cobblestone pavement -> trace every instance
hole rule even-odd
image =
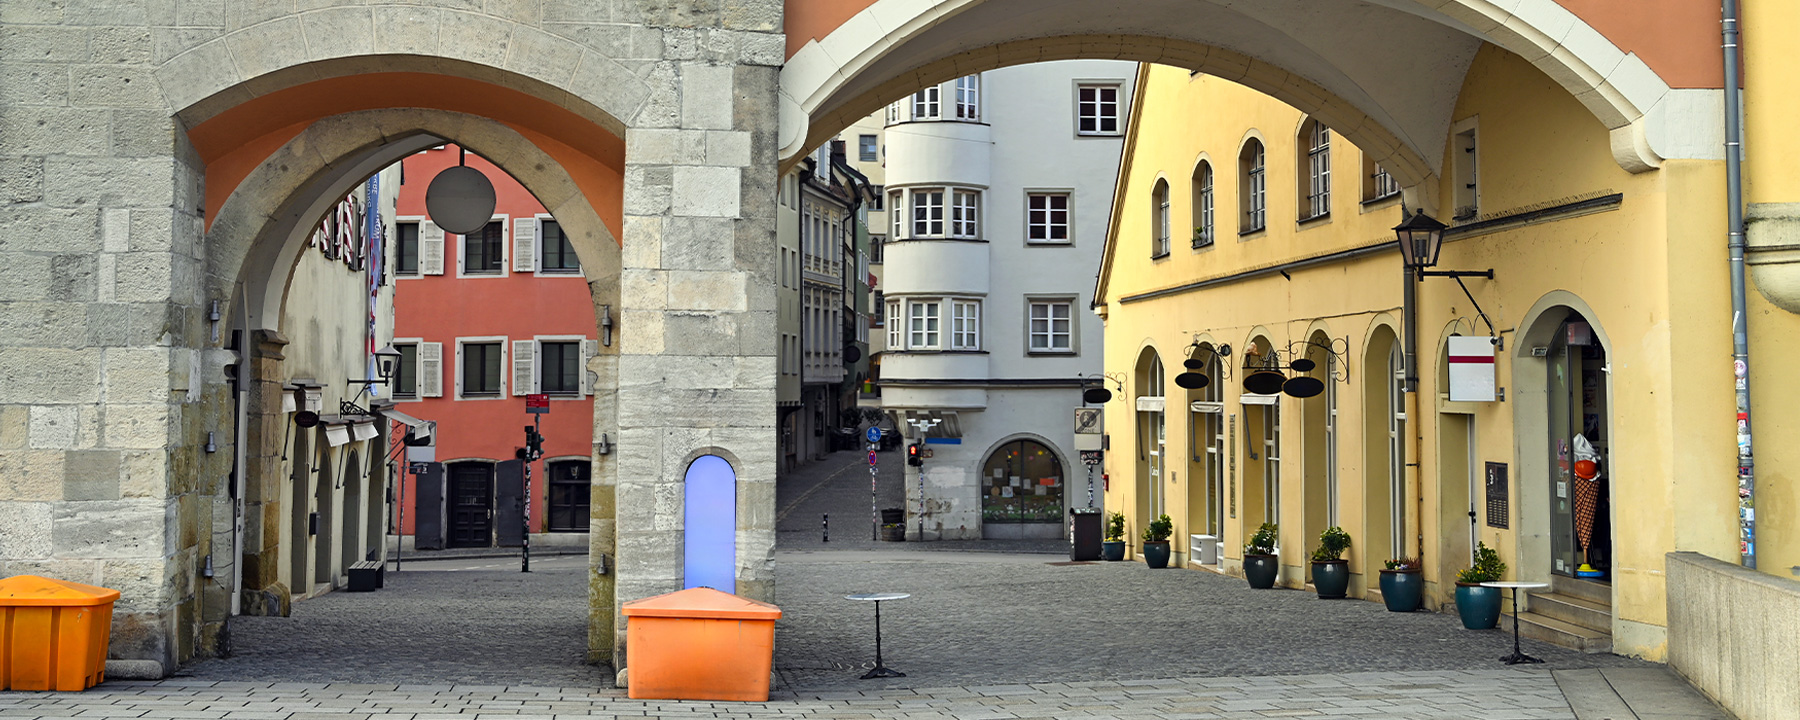
[[[636,701],[624,698],[622,691],[516,686],[222,682],[177,679],[154,683],[110,682],[85,693],[0,693],[0,718],[111,718],[275,720],[447,720],[596,718],[760,718],[836,720],[903,718],[910,720],[1068,719],[1163,720],[1265,720],[1272,717],[1409,720],[1481,718],[1485,720],[1584,720],[1595,715],[1576,716],[1549,670],[1490,669],[1475,671],[1433,671],[1241,678],[1197,678],[1177,682],[1105,681],[852,691],[775,698],[763,703]],[[1614,720],[1636,716],[1607,714]]]

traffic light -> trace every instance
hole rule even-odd
[[[542,456],[543,452],[542,444],[543,440],[543,436],[537,432],[536,427],[524,425],[525,437],[524,459],[530,460],[538,458]]]
[[[923,462],[921,443],[915,442],[907,446],[907,464],[914,466],[922,466]]]

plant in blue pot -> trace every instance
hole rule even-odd
[[[1340,599],[1346,596],[1349,581],[1348,564],[1343,555],[1351,545],[1351,536],[1336,525],[1321,532],[1319,546],[1312,554],[1311,561],[1313,583],[1318,597],[1322,599]]]
[[[1112,512],[1108,518],[1105,539],[1102,544],[1102,559],[1106,561],[1122,561],[1124,557],[1126,544],[1124,540],[1126,519],[1122,512]]]
[[[1279,561],[1277,547],[1278,528],[1276,524],[1264,522],[1246,544],[1243,565],[1246,578],[1252,588],[1265,589],[1272,588],[1279,575]]]
[[[1414,612],[1422,607],[1423,591],[1423,579],[1420,571],[1421,563],[1417,558],[1403,557],[1387,560],[1380,576],[1380,586],[1386,608],[1392,612]]]
[[[1144,528],[1141,534],[1146,564],[1151,568],[1167,568],[1170,555],[1169,538],[1173,529],[1173,523],[1168,515],[1164,514]]]
[[[1480,542],[1477,547],[1473,564],[1457,574],[1456,607],[1465,628],[1477,630],[1494,628],[1502,611],[1502,596],[1500,588],[1484,587],[1480,583],[1500,581],[1508,567],[1500,559],[1497,552]]]

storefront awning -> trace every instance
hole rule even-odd
[[[371,439],[377,437],[377,431],[373,422],[357,422],[352,425],[352,435],[355,440],[362,441]]]
[[[417,428],[428,425],[427,422],[392,408],[381,408],[379,407],[374,409],[375,412],[393,421],[398,422],[410,428]]]

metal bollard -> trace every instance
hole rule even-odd
[[[822,514],[822,542],[829,542],[829,516],[827,512],[826,514]]]

